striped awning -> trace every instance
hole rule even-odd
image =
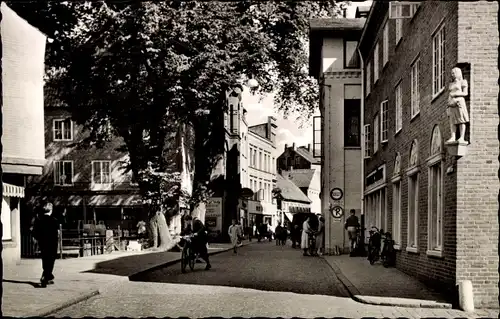
[[[13,197],[24,198],[25,196],[25,191],[24,187],[13,185],[3,182],[3,196],[6,197]]]

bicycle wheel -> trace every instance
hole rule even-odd
[[[185,245],[182,251],[181,258],[181,272],[184,273],[186,272],[186,268],[189,261],[189,248],[186,246]]]
[[[192,249],[193,248],[188,248],[189,252],[188,256],[189,258],[189,266],[191,270],[194,270],[195,263],[196,261],[196,257]]]

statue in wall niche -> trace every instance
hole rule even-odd
[[[468,82],[463,78],[461,69],[457,67],[453,68],[451,73],[452,77],[452,81],[449,85],[449,93],[447,107],[447,114],[449,119],[451,134],[451,138],[445,143],[452,143],[456,141],[460,143],[467,143],[465,140],[466,125],[469,121],[469,117],[464,97],[468,95]],[[456,140],[456,126],[459,127],[460,136],[458,140]]]

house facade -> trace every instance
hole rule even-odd
[[[313,126],[313,155],[321,160],[321,211],[325,219],[325,253],[333,254],[337,247],[341,250],[348,251],[349,242],[347,233],[343,226],[350,210],[354,208],[357,216],[362,218],[362,163],[360,159],[362,155],[362,138],[361,134],[362,112],[362,93],[361,87],[362,71],[356,48],[363,28],[365,19],[333,18],[335,19],[314,19],[310,21],[309,62],[309,73],[318,80],[320,87],[320,116],[314,117]]]
[[[21,258],[21,221],[24,215],[31,215],[24,208],[26,178],[31,176],[40,175],[45,164],[44,135],[44,117],[43,84],[46,36],[22,19],[2,1],[1,6],[1,19],[2,83],[2,93],[1,97],[2,109],[2,204],[1,211],[2,233],[2,259],[5,266],[14,266]]]
[[[257,225],[260,223],[268,223],[274,228],[279,217],[275,200],[273,198],[272,191],[276,186],[276,133],[277,127],[275,118],[269,115],[268,122],[248,127],[248,176],[247,183],[248,187],[254,191],[254,198],[249,201],[248,219],[251,225]]]
[[[319,171],[321,170],[321,162],[319,158],[314,157],[312,148],[310,143],[306,146],[302,146],[297,148],[293,142],[292,146],[285,145],[283,153],[277,158],[277,168],[279,175],[283,170],[288,171],[292,169],[315,169]]]
[[[425,1],[396,5],[383,1],[374,1],[359,41],[358,48],[362,56],[364,72],[364,141],[363,145],[364,169],[364,206],[366,227],[373,225],[392,232],[397,248],[397,268],[441,290],[452,291],[460,280],[472,280],[476,307],[498,307],[498,178],[498,75],[498,2]],[[447,112],[452,71],[455,67],[459,68],[468,85],[465,103],[469,119],[466,126],[465,143],[450,142],[450,123]]]

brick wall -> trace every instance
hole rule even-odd
[[[498,137],[498,54],[499,42],[498,17],[498,2],[458,2],[458,63],[471,63],[470,98],[470,113],[471,121],[470,144],[468,148],[468,155],[457,161],[457,280],[472,279],[476,306],[498,306],[498,283],[499,279],[498,266],[499,262],[498,247],[499,226],[498,221],[498,172],[499,168],[498,157],[499,144]]]
[[[401,251],[398,252],[397,267],[429,284],[452,289],[455,283],[456,249],[456,174],[444,174],[445,205],[444,218],[444,248],[442,257],[427,256],[428,182],[428,170],[426,161],[430,156],[430,147],[432,132],[435,125],[439,126],[443,140],[449,139],[449,127],[446,112],[447,90],[433,99],[432,94],[432,36],[437,27],[444,23],[446,32],[445,57],[445,84],[450,81],[450,72],[457,62],[457,2],[437,2],[423,2],[413,18],[403,20],[403,38],[396,47],[395,20],[389,20],[389,63],[382,67],[382,56],[383,48],[382,35],[384,22],[380,24],[378,39],[380,47],[379,58],[380,74],[378,82],[372,86],[372,92],[365,100],[365,124],[370,124],[372,141],[371,146],[373,152],[373,120],[376,114],[380,113],[380,103],[387,99],[389,104],[389,137],[387,143],[379,146],[379,150],[370,159],[365,161],[365,176],[381,165],[386,163],[387,171],[387,208],[388,224],[392,230],[392,203],[393,191],[390,177],[393,173],[396,152],[401,153]],[[419,191],[418,212],[419,216],[418,231],[418,253],[406,252],[408,219],[408,179],[405,172],[409,165],[410,148],[414,139],[418,140]],[[412,119],[411,114],[411,64],[418,55],[420,59],[419,85],[420,101],[420,113]],[[402,89],[403,129],[395,136],[395,87],[401,79]],[[454,159],[445,153],[443,157],[445,170],[453,164]],[[365,63],[371,62],[373,76],[373,50],[365,59]]]

